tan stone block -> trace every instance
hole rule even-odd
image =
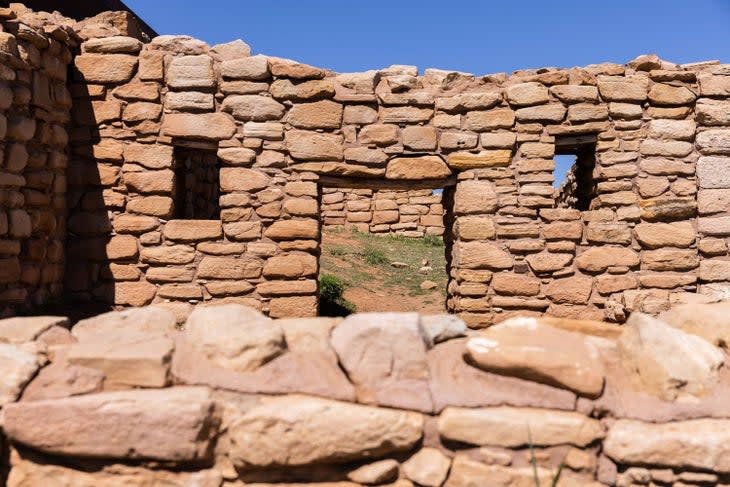
[[[411,126],[403,128],[402,132],[402,142],[405,147],[414,150],[434,150],[436,147],[436,138],[437,134],[435,129],[433,127],[425,126]]]
[[[159,119],[162,110],[162,106],[156,103],[144,102],[135,102],[127,104],[123,111],[123,120],[127,123],[135,123],[147,120],[151,120],[155,121]]]
[[[245,241],[257,239],[261,237],[262,227],[261,222],[257,221],[239,221],[241,222],[227,223],[222,226],[225,234],[228,239],[236,241]]]
[[[211,281],[204,284],[207,291],[213,296],[218,297],[242,295],[250,293],[254,289],[253,285],[246,281]]]
[[[138,307],[147,305],[152,301],[156,293],[156,286],[145,281],[141,281],[133,282],[125,281],[112,284],[113,290],[113,304]]]
[[[442,132],[439,138],[439,144],[442,149],[471,149],[476,147],[478,143],[479,137],[477,134],[473,133],[448,131],[449,132]]]
[[[567,109],[561,104],[548,104],[516,109],[515,115],[518,122],[535,122],[556,123],[564,120]]]
[[[194,270],[180,267],[150,267],[145,274],[145,278],[149,281],[154,283],[175,282],[192,282],[194,275]]]
[[[269,278],[295,278],[317,274],[318,265],[317,258],[311,254],[299,253],[291,253],[274,256],[268,259],[264,265],[263,270],[264,277]]]
[[[207,55],[189,55],[183,56],[173,57],[167,67],[166,78],[167,85],[174,89],[205,88],[210,88],[214,87],[216,83],[212,63],[212,59]]]
[[[380,112],[380,118],[382,123],[392,123],[396,124],[403,123],[412,123],[427,122],[432,118],[434,111],[430,108],[423,108],[404,106],[398,106],[396,107],[381,107]]]
[[[360,130],[358,137],[359,142],[363,144],[373,144],[382,146],[394,144],[398,139],[398,129],[396,125],[375,124],[373,125],[367,125]]]
[[[493,243],[474,241],[472,242],[460,242],[454,245],[454,262],[456,267],[470,269],[481,269],[498,270],[511,268],[513,264],[511,255],[499,246]]]
[[[465,240],[480,240],[493,239],[496,235],[496,231],[494,223],[492,219],[488,217],[478,216],[461,216],[456,219],[454,230],[460,239]]]
[[[200,262],[198,269],[197,278],[202,279],[256,279],[260,277],[263,265],[261,260],[256,258],[234,258],[205,256]]]
[[[451,171],[441,157],[437,156],[422,156],[418,157],[397,157],[390,160],[386,170],[386,179],[414,179],[418,180],[425,179],[438,179],[447,177],[451,175]]]
[[[296,197],[303,196],[307,196],[316,197],[318,194],[317,184],[313,182],[303,181],[294,181],[286,183],[284,190],[288,195]]]
[[[335,92],[332,79],[313,80],[295,84],[291,81],[287,79],[278,79],[272,83],[269,89],[272,96],[277,99],[299,101],[311,100],[321,98],[331,98]]]
[[[266,188],[271,184],[271,180],[264,172],[252,169],[236,167],[224,167],[219,170],[220,186],[222,192],[241,191],[255,192]]]
[[[480,140],[481,144],[484,149],[508,149],[511,151],[514,147],[516,143],[516,134],[504,132],[505,133],[481,133]]]
[[[552,159],[555,154],[555,147],[553,144],[549,144],[536,142],[526,142],[520,145],[519,150],[520,154],[524,157],[538,159]]]
[[[377,110],[374,109],[368,106],[356,105],[349,105],[344,108],[343,122],[346,124],[351,124],[362,125],[376,123],[378,116]]]
[[[682,250],[668,249],[661,249],[657,250],[645,251],[641,253],[641,259],[643,267],[649,270],[658,271],[689,270],[696,268],[700,263],[697,251],[693,249]]]
[[[147,232],[155,229],[159,226],[160,222],[158,218],[148,216],[121,214],[114,217],[112,224],[114,229],[118,233],[130,233],[134,234]]]
[[[664,247],[689,247],[695,243],[696,237],[696,232],[693,226],[690,222],[677,222],[673,223],[642,223],[636,226],[634,230],[637,241],[645,248],[654,249]]]
[[[545,289],[545,294],[547,298],[556,303],[582,304],[586,304],[590,297],[593,283],[593,279],[589,277],[580,275],[576,276],[552,281]]]
[[[168,145],[156,144],[129,143],[124,146],[123,155],[125,163],[136,163],[150,169],[164,169],[172,167],[173,159],[173,147]]]
[[[273,318],[300,317],[312,317],[317,315],[317,305],[318,301],[316,296],[294,296],[290,297],[282,297],[272,298],[269,304],[269,316]]]
[[[287,118],[287,122],[293,126],[298,128],[309,129],[328,129],[340,128],[342,123],[343,111],[343,105],[329,100],[323,100],[311,103],[298,104],[290,109]]]
[[[674,86],[658,83],[654,83],[648,94],[649,101],[653,104],[658,105],[667,105],[671,106],[678,105],[687,105],[691,104],[695,101],[696,96],[689,88],[682,86]]]
[[[556,253],[544,251],[537,254],[530,255],[525,259],[527,262],[531,270],[537,274],[541,274],[548,273],[560,270],[571,264],[573,260],[573,254],[565,253]]]
[[[576,122],[580,123],[585,122],[606,120],[608,117],[608,107],[604,104],[597,105],[580,103],[581,104],[572,105],[568,107],[568,120],[571,122]]]
[[[214,220],[171,220],[166,223],[164,230],[164,235],[166,239],[188,242],[194,241],[216,239],[222,237],[222,226],[220,221]]]
[[[648,78],[641,76],[628,76],[624,77],[612,76],[597,76],[598,89],[603,100],[613,102],[613,101],[624,102],[642,102],[646,100],[648,95]]]
[[[222,255],[241,254],[245,252],[247,248],[245,244],[229,242],[199,242],[196,247],[197,251],[204,253],[215,255]],[[265,255],[266,253],[253,246],[264,246],[273,248],[272,256],[276,249],[276,245],[264,243],[255,244],[251,243],[248,247],[249,252],[258,255]]]
[[[115,88],[112,93],[115,97],[127,100],[158,101],[160,89],[159,84],[152,82],[133,82]]]
[[[489,181],[481,180],[468,180],[457,183],[454,199],[454,213],[458,215],[471,214],[482,214],[494,212],[497,208],[497,195],[493,183]]]
[[[722,260],[704,260],[699,263],[699,278],[704,281],[712,282],[715,281],[726,281],[730,280],[730,261]]]
[[[124,54],[83,54],[78,56],[74,60],[74,65],[83,80],[90,83],[108,84],[113,83],[119,84],[130,80],[135,72],[137,65],[137,57]]]
[[[484,150],[477,153],[461,152],[450,153],[448,156],[448,163],[450,167],[461,170],[466,169],[489,167],[497,167],[508,166],[511,161],[511,150]]]
[[[105,249],[106,257],[111,260],[135,259],[138,255],[137,240],[135,237],[128,235],[117,235],[111,237],[107,243]]]
[[[247,166],[254,162],[257,153],[254,150],[242,147],[229,147],[227,148],[219,148],[217,153],[218,159],[229,165],[240,165]]]
[[[319,133],[300,130],[290,130],[285,134],[286,146],[291,156],[296,159],[313,161],[343,160],[343,137],[340,135]]]
[[[498,108],[490,111],[472,112],[467,113],[465,117],[465,128],[478,132],[484,132],[499,129],[509,129],[513,127],[515,120],[515,112],[508,108]]]
[[[169,299],[190,300],[199,300],[203,298],[201,285],[195,284],[182,284],[175,283],[171,284],[163,284],[158,290],[158,297]]]
[[[313,219],[293,220],[282,220],[273,222],[264,232],[264,236],[276,240],[307,239],[318,239],[320,230],[318,221]]]
[[[243,132],[246,137],[260,138],[266,140],[283,140],[283,124],[276,122],[245,122]]]
[[[155,51],[145,50],[139,54],[139,75],[141,80],[145,81],[149,80],[154,81],[160,81],[164,78],[163,61],[165,53],[160,51]]]
[[[611,294],[623,291],[629,289],[634,289],[638,287],[638,279],[633,275],[603,275],[597,277],[595,281],[596,285],[596,290],[603,295]]]
[[[608,243],[623,244],[627,245],[631,243],[631,232],[626,223],[612,223],[590,222],[587,226],[586,237],[590,243]]]
[[[580,221],[559,221],[543,226],[543,235],[546,240],[579,240],[582,238],[583,228],[583,223]]]
[[[152,265],[185,264],[191,263],[195,257],[195,252],[194,248],[186,245],[167,245],[169,246],[149,247],[143,247],[141,253],[141,261]]]
[[[493,275],[491,283],[491,287],[498,293],[503,295],[534,296],[540,293],[540,280],[534,277],[528,275],[520,274],[506,273],[500,272]]]
[[[220,107],[223,112],[231,113],[237,120],[261,122],[269,120],[280,120],[286,111],[286,107],[272,98],[271,97],[255,95],[232,95],[226,97]]]
[[[128,172],[124,173],[124,181],[127,187],[130,191],[142,194],[161,193],[172,193],[174,186],[174,175],[173,171],[165,169],[166,170],[138,172]]]
[[[386,210],[382,211],[376,211],[372,213],[372,224],[375,225],[387,223],[395,223],[399,221],[400,215],[397,210]]]
[[[172,198],[164,196],[146,196],[132,198],[127,202],[126,211],[132,213],[136,213],[144,215],[155,216],[162,218],[170,218],[172,215],[174,204]]]
[[[515,106],[523,106],[538,105],[546,103],[549,101],[549,96],[548,89],[542,84],[535,82],[528,82],[509,86],[506,90],[506,97],[509,103]]]
[[[190,92],[171,92],[166,93],[164,104],[167,110],[188,111],[202,111],[213,110],[215,106],[214,96],[212,93]]]
[[[388,156],[382,149],[371,149],[364,147],[353,147],[344,149],[344,157],[347,162],[355,162],[370,165],[381,165],[388,160]]]
[[[161,132],[169,137],[178,138],[185,138],[209,140],[220,140],[232,138],[236,131],[236,125],[233,119],[229,115],[222,113],[198,113],[194,114],[182,113],[168,113],[163,118]]]
[[[267,56],[258,55],[226,60],[220,63],[220,68],[221,74],[224,78],[231,79],[258,80],[264,80],[270,77]]]
[[[312,295],[316,293],[317,287],[317,281],[312,279],[298,280],[276,281],[268,281],[258,284],[256,288],[257,292],[263,296],[303,295]]]
[[[730,101],[725,100],[703,99],[698,100],[695,106],[697,122],[705,126],[717,126],[730,125]]]

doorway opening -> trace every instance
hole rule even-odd
[[[556,202],[559,207],[566,207],[573,208],[583,211],[589,210],[596,193],[596,182],[593,176],[596,160],[596,149],[597,135],[592,134],[577,136],[556,138],[555,147],[555,159],[554,184],[557,189],[557,195]]]
[[[446,300],[451,259],[453,188],[451,181],[386,183],[374,184],[371,180],[366,187],[351,180],[328,179],[320,183],[322,238],[320,245],[320,314],[326,316],[344,316],[353,312],[418,311],[425,314],[446,313]]]

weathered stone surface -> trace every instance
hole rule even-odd
[[[333,330],[331,340],[340,362],[355,386],[359,402],[430,412],[433,408],[428,385],[428,369],[426,357],[426,336],[420,324],[419,316],[414,313],[364,313],[348,317]]]
[[[569,265],[573,260],[573,254],[562,253],[540,252],[540,253],[531,255],[526,258],[526,260],[531,269],[537,274],[543,274],[557,271]]]
[[[118,311],[113,311],[82,320],[76,323],[72,329],[72,334],[79,342],[88,342],[95,341],[118,334],[135,335],[142,335],[149,338],[161,336],[172,336],[176,328],[177,322],[174,314],[169,311],[153,306],[142,308],[136,308]]]
[[[428,352],[431,392],[437,412],[448,406],[474,407],[507,405],[521,407],[550,408],[564,410],[573,410],[575,403],[575,394],[567,390],[513,377],[487,372],[467,364],[463,358],[467,339],[453,339],[437,345]]]
[[[454,199],[454,213],[458,215],[471,214],[485,214],[493,213],[497,208],[497,195],[492,182],[480,180],[468,180],[457,183]]]
[[[26,384],[33,378],[40,365],[37,355],[31,351],[11,344],[0,343],[0,371],[4,378],[0,387],[0,407],[17,400]]]
[[[220,66],[222,77],[230,79],[259,80],[267,79],[270,75],[268,65],[268,61],[266,57],[261,55],[236,58],[223,61]]]
[[[578,268],[590,273],[601,272],[612,266],[636,267],[639,263],[639,254],[629,248],[613,247],[593,247],[586,250],[576,258],[576,263]]]
[[[700,157],[697,163],[697,176],[700,188],[730,188],[730,173],[727,168],[730,168],[730,158],[726,157]]]
[[[293,126],[298,128],[309,129],[328,129],[338,128],[342,125],[343,105],[329,100],[316,101],[318,102],[298,104],[291,108],[287,117],[287,122]]]
[[[188,56],[180,56],[172,58],[167,68],[166,81],[169,87],[176,89],[205,88],[210,88],[215,86],[215,81],[212,60],[208,55],[190,55]]]
[[[207,388],[176,387],[162,390],[139,390],[104,393],[67,398],[9,404],[3,408],[5,434],[14,441],[46,453],[87,457],[127,459],[151,459],[171,461],[201,461],[210,457],[213,436],[217,433],[217,420],[214,410],[214,403]]]
[[[697,419],[697,420],[659,424],[652,424],[630,420],[619,420],[610,427],[604,443],[604,451],[611,459],[624,464],[648,464],[685,469],[698,469],[716,472],[730,472],[730,467],[727,436],[730,423],[726,420]]]
[[[704,99],[704,98],[697,101],[695,108],[696,110],[696,116],[698,123],[707,126],[717,126],[730,125],[730,101],[722,100]]]
[[[648,96],[648,78],[641,76],[616,77],[612,76],[598,76],[597,80],[598,88],[602,98],[607,101],[630,102],[642,102],[646,100]]]
[[[446,479],[452,461],[440,451],[434,448],[426,447],[420,450],[403,464],[403,474],[410,480],[422,486],[429,487],[440,487]]]
[[[633,373],[635,386],[661,398],[670,401],[690,395],[700,397],[707,394],[714,386],[717,380],[717,371],[724,361],[722,352],[703,339],[672,327],[647,315],[635,312],[631,314],[624,332],[618,340],[619,349],[625,367]]]
[[[228,304],[195,309],[187,321],[185,327],[185,340],[189,342],[196,351],[218,366],[240,372],[246,372],[255,370],[284,352],[286,347],[282,330],[277,324],[257,311],[240,305]]]
[[[221,190],[225,192],[238,191],[242,191],[255,192],[267,188],[271,183],[271,179],[262,171],[247,168],[235,167],[224,167],[220,169],[220,184]]]
[[[544,446],[567,444],[578,446],[585,446],[604,436],[604,432],[600,422],[579,413],[527,408],[495,407],[497,408],[446,408],[439,417],[438,424],[439,435],[445,439],[483,446],[516,447],[529,445]]]
[[[186,138],[210,140],[219,140],[228,139],[233,136],[236,130],[235,122],[230,116],[222,113],[200,113],[196,114],[182,113],[171,113],[164,115],[162,123],[162,132],[169,137],[178,138]]]
[[[507,99],[511,105],[520,106],[526,106],[543,104],[549,102],[549,96],[547,87],[537,82],[528,82],[507,87],[506,94]]]
[[[511,255],[496,244],[488,242],[483,242],[476,241],[472,242],[457,242],[454,246],[454,265],[467,269],[488,269],[495,270],[508,269],[512,267],[513,263]]]
[[[556,328],[542,323],[536,318],[514,318],[489,328],[467,342],[467,353],[474,363],[485,370],[570,389],[582,395],[594,397],[601,393],[603,386],[603,368],[598,357],[598,350],[581,334]]]
[[[643,223],[636,226],[634,230],[635,234],[637,240],[643,247],[653,249],[665,247],[677,247],[684,248],[689,247],[696,242],[696,234],[695,230],[690,222],[676,222],[674,223]]]
[[[231,458],[236,465],[273,466],[305,465],[315,463],[338,463],[374,457],[409,449],[422,437],[423,419],[420,414],[344,403],[301,396],[290,396],[262,398],[259,404],[240,415],[230,427],[229,433],[232,441]]]
[[[130,80],[134,74],[137,66],[137,57],[124,54],[109,54],[105,55],[95,54],[84,54],[74,58],[74,63],[83,80],[90,83],[110,84],[111,83],[122,83]]]
[[[421,316],[421,326],[428,340],[429,348],[438,343],[455,338],[465,336],[467,328],[465,323],[457,317],[449,314],[439,314],[437,315],[425,315]]]
[[[114,53],[136,53],[140,51],[143,45],[141,41],[132,37],[122,36],[112,36],[108,37],[91,39],[83,43],[82,48],[84,52],[93,53],[113,54]]]
[[[730,155],[730,130],[726,129],[712,129],[699,132],[696,137],[696,143],[700,150],[704,154],[711,154]]]
[[[397,157],[390,160],[387,166],[385,175],[387,179],[408,180],[437,179],[447,177],[451,175],[451,171],[440,156],[430,156],[410,157]]]
[[[292,157],[302,160],[318,161],[337,160],[343,160],[343,139],[341,135],[319,133],[300,130],[291,130],[286,132],[285,138],[287,147]]]
[[[469,458],[462,454],[455,457],[450,474],[444,487],[474,487],[484,485],[492,487],[532,487],[536,485],[535,472],[531,467],[508,467],[500,465],[488,465]],[[594,486],[582,478],[576,479],[569,474],[562,474],[560,481],[560,487],[577,487]],[[556,476],[555,471],[536,466],[538,485],[549,485]]]
[[[500,103],[502,99],[501,93],[497,92],[485,92],[481,93],[464,93],[455,95],[448,97],[440,97],[436,99],[436,108],[448,112],[461,112],[473,110],[480,110],[492,108]]]
[[[701,337],[716,346],[726,349],[730,346],[730,303],[725,302],[698,304],[687,304],[673,307],[659,315],[659,319],[674,327],[687,333]]]
[[[318,237],[319,233],[319,225],[318,220],[308,219],[306,220],[295,220],[279,221],[275,222],[265,230],[264,235],[274,240],[305,239],[314,239]]]
[[[285,107],[274,99],[269,97],[256,95],[233,95],[225,98],[221,107],[222,111],[230,113],[238,120],[261,122],[269,120],[279,120],[284,115]]]
[[[216,239],[222,237],[222,226],[220,221],[208,220],[171,220],[165,226],[164,233],[165,237],[171,240],[188,242],[193,241]]]

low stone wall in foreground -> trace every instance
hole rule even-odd
[[[292,485],[355,487],[359,485],[533,487],[531,444],[543,486],[564,462],[561,486],[639,485],[680,486],[730,484],[730,409],[730,375],[723,365],[730,340],[730,303],[683,305],[656,319],[635,312],[625,326],[552,318],[515,318],[482,331],[469,331],[459,318],[401,313],[355,314],[344,319],[306,318],[273,320],[252,309],[232,304],[196,308],[182,325],[168,310],[154,306],[109,313],[82,321],[70,328],[64,317],[15,318],[0,321],[0,398],[9,487],[195,486]]]

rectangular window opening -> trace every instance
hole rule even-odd
[[[173,219],[193,219],[218,220],[220,215],[219,200],[219,166],[216,151],[176,147],[174,154],[175,191],[174,196],[174,208]]]
[[[593,177],[593,173],[596,162],[596,146],[597,138],[595,134],[570,137],[556,138],[555,147],[555,158],[554,185],[557,192],[556,202],[558,207],[574,208],[582,211],[589,210],[596,193],[596,183]]]

